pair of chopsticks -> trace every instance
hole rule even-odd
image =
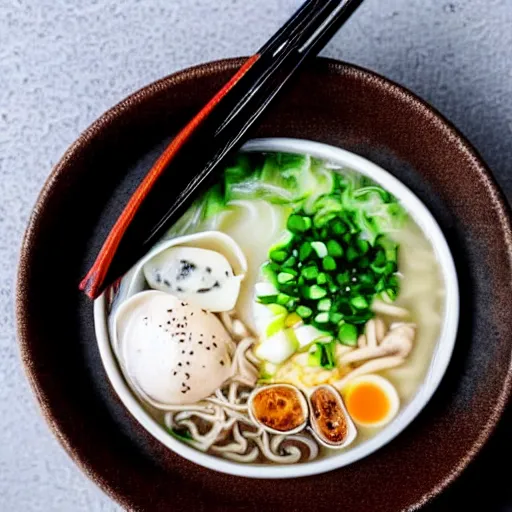
[[[149,171],[128,202],[104,243],[93,265],[79,286],[92,299],[97,298],[105,288],[124,274],[165,232],[186,210],[204,187],[212,182],[234,150],[239,147],[245,134],[288,81],[294,76],[307,58],[316,55],[361,4],[363,0],[308,0],[288,21],[256,54],[249,58],[241,68],[183,129],[171,142]]]

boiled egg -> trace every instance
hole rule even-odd
[[[364,375],[350,381],[344,389],[343,392],[346,408],[350,416],[357,425],[365,427],[381,427],[389,423],[396,415],[400,406],[400,402],[398,394],[394,386],[386,379],[378,375]]]
[[[187,303],[167,293],[152,290],[138,293],[123,303],[117,312],[114,323],[114,346],[125,377],[133,389],[148,402],[160,409],[165,409],[170,406],[195,403],[213,394],[231,375],[231,357],[234,343],[220,321],[215,315],[192,304]]]

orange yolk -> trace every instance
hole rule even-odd
[[[357,421],[364,424],[371,424],[378,423],[386,418],[390,410],[390,402],[385,392],[378,386],[370,382],[364,382],[355,386],[350,390],[346,399],[346,405],[349,413],[352,418]]]

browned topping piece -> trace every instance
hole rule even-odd
[[[274,386],[262,390],[254,396],[252,405],[254,415],[261,423],[270,428],[283,432],[293,430],[301,425],[305,422],[305,417],[303,408],[299,397],[294,390],[284,386]]]
[[[342,443],[346,437],[348,428],[347,422],[343,411],[339,403],[339,399],[335,396],[333,392],[327,388],[318,388],[313,393],[310,398],[313,415],[317,431],[328,443],[337,444]]]

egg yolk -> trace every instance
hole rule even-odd
[[[356,421],[367,425],[378,423],[386,418],[390,410],[390,403],[388,398],[384,391],[378,386],[370,382],[364,382],[355,386],[350,390],[346,399],[346,406],[351,417]]]

